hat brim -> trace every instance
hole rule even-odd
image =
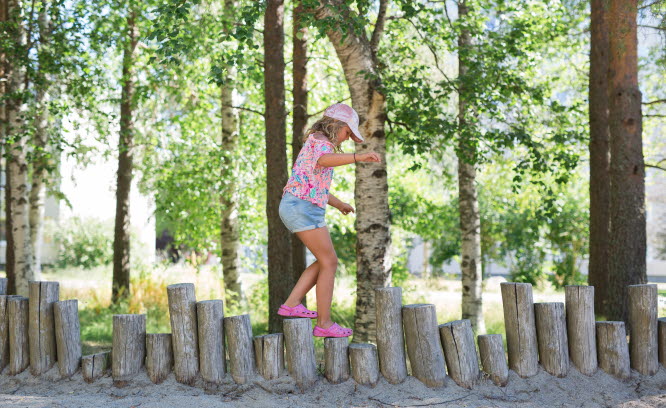
[[[352,137],[353,140],[357,143],[361,143],[365,140],[364,139],[359,130],[356,126],[356,128],[351,126],[349,126],[352,131],[352,132],[355,137]]]

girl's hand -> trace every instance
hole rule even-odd
[[[367,153],[357,154],[356,157],[357,161],[366,162],[380,162],[381,160],[380,155],[374,152],[369,152]]]
[[[354,208],[349,204],[345,203],[342,203],[338,208],[341,213],[345,215],[351,212],[354,212]]]

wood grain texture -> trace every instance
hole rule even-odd
[[[629,343],[631,367],[644,375],[655,375],[658,369],[657,309],[658,298],[657,284],[628,285],[628,312],[630,341]]]
[[[7,295],[8,285],[8,279],[6,278],[0,278],[0,295]]]
[[[414,304],[403,306],[402,313],[404,330],[409,358],[412,371],[412,375],[429,387],[444,387],[446,375],[444,356],[438,331],[435,306],[431,304]]]
[[[113,328],[112,351],[111,355],[112,361],[112,376],[114,381],[114,385],[122,386],[136,375],[144,364],[146,352],[146,314],[120,314],[118,315],[113,315]]]
[[[552,375],[559,377],[565,377],[569,369],[569,355],[564,307],[564,303],[560,302],[545,302],[543,303],[535,303],[534,308],[540,361],[545,370]]]
[[[528,283],[520,283],[504,282],[500,284],[501,289],[508,353],[509,367],[520,376],[524,378],[536,375],[538,370],[538,352],[532,292],[532,286]]]
[[[366,385],[371,387],[375,387],[379,379],[379,366],[376,347],[374,344],[362,343],[353,343],[349,345],[349,353],[352,376],[357,383],[361,385]]]
[[[659,361],[662,366],[666,367],[666,318],[658,318],[658,349]],[[1,310],[0,312],[0,320],[1,318]],[[2,301],[0,298],[0,304]]]
[[[376,319],[377,333],[376,337],[377,341],[377,348],[379,359],[380,371],[389,383],[396,384],[403,382],[407,376],[407,370],[403,328],[402,321],[402,289],[398,287],[375,288]]]
[[[172,370],[173,362],[172,335],[169,333],[151,333],[146,335],[146,367],[147,375],[153,383],[158,384],[164,381]]]
[[[30,366],[29,343],[28,337],[29,325],[29,301],[27,297],[11,295],[7,299],[7,304],[9,340],[9,375],[15,375],[20,373]]]
[[[438,327],[443,348],[449,376],[460,386],[465,388],[470,389],[478,382],[480,375],[479,362],[474,341],[474,336],[470,320],[464,319],[443,324]]]
[[[7,295],[0,295],[0,373],[8,365],[9,361],[9,331],[8,324]]]
[[[230,373],[234,381],[238,384],[244,384],[250,381],[256,376],[255,363],[255,358],[253,348],[253,341],[252,328],[249,314],[243,315],[224,317],[224,330],[227,341],[229,360]]]
[[[349,347],[349,338],[345,337],[339,338],[329,337],[324,339],[325,376],[328,381],[333,384],[338,384],[347,381],[350,376]]]
[[[601,321],[595,323],[599,366],[603,370],[607,373],[621,379],[628,379],[631,373],[630,366],[629,348],[627,342],[625,324],[620,321]]]
[[[193,384],[199,372],[199,357],[197,320],[195,290],[193,283],[181,283],[167,286],[167,291],[169,307],[174,359],[174,373],[177,381],[183,383],[191,385]]]
[[[596,371],[598,366],[596,344],[595,311],[594,307],[595,297],[595,289],[593,286],[569,285],[565,288],[566,319],[567,327],[567,334],[569,349],[569,355],[574,366],[582,373],[589,376],[593,375]]]
[[[505,355],[501,334],[490,334],[486,335],[479,335],[478,340],[479,352],[482,366],[484,371],[496,385],[504,387],[508,382],[508,367]]]
[[[224,330],[223,326],[224,312],[222,300],[207,300],[197,302],[196,306],[197,310],[197,319],[200,365],[201,375],[204,380],[213,384],[220,384],[226,374],[226,363],[224,345]]]
[[[82,375],[85,382],[91,383],[104,375],[108,368],[110,357],[110,352],[108,351],[98,353],[82,357]]]
[[[57,357],[60,373],[63,377],[70,377],[77,371],[80,365],[82,355],[80,329],[78,309],[78,301],[74,299],[72,300],[59,301],[54,303],[55,336],[56,340]]]
[[[286,360],[288,369],[290,374],[302,390],[313,384],[317,378],[315,359],[312,323],[309,318],[294,318],[292,319],[285,319],[283,323],[286,348]]]
[[[278,378],[282,373],[284,369],[284,338],[283,333],[274,333],[254,337],[254,348],[258,373],[268,380]]]
[[[59,300],[59,282],[37,281],[28,281],[29,297],[29,338],[30,360],[30,371],[34,376],[38,376],[49,370],[56,363],[57,349],[56,351],[55,329],[53,307],[54,302]]]

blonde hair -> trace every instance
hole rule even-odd
[[[336,146],[335,149],[337,153],[342,153],[342,149],[337,143],[337,135],[340,130],[341,129],[348,125],[341,121],[327,116],[323,116],[323,117],[315,122],[307,131],[304,135],[302,141],[304,142],[310,134],[314,133],[319,132],[326,136],[328,140]]]

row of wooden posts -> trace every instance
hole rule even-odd
[[[533,303],[531,284],[522,283],[501,283],[501,290],[507,339],[508,365],[501,334],[478,335],[478,354],[469,320],[459,320],[438,325],[434,304],[402,305],[402,292],[400,287],[377,288],[375,292],[376,312],[376,343],[349,343],[348,338],[324,338],[325,376],[330,383],[345,382],[350,376],[360,384],[374,386],[382,375],[389,383],[396,384],[405,380],[410,365],[412,375],[430,387],[444,387],[447,374],[460,386],[470,388],[480,379],[482,369],[496,385],[507,385],[509,368],[523,378],[537,374],[539,362],[550,375],[566,377],[572,363],[582,374],[593,375],[598,367],[621,379],[628,378],[631,367],[643,375],[655,375],[660,363],[666,366],[666,318],[657,319],[657,286],[652,284],[628,286],[629,324],[628,342],[624,322],[594,321],[594,288],[590,286],[566,286],[565,302]],[[284,332],[253,337],[249,314],[224,317],[222,300],[196,301],[193,283],[167,285],[171,333],[146,334],[146,314],[113,315],[112,350],[82,357],[77,300],[59,300],[59,282],[30,281],[28,297],[6,295],[6,279],[0,279],[0,375],[8,365],[7,375],[16,375],[28,368],[36,377],[49,370],[56,362],[63,377],[73,376],[80,366],[84,380],[91,382],[103,375],[110,365],[114,385],[126,385],[144,366],[152,382],[160,383],[173,371],[177,381],[192,385],[200,375],[206,383],[220,384],[228,370],[234,382],[242,384],[252,381],[257,374],[269,380],[284,375],[284,365],[300,387],[307,387],[318,379],[310,318],[290,318],[283,321]],[[229,370],[225,367],[228,353]]]

